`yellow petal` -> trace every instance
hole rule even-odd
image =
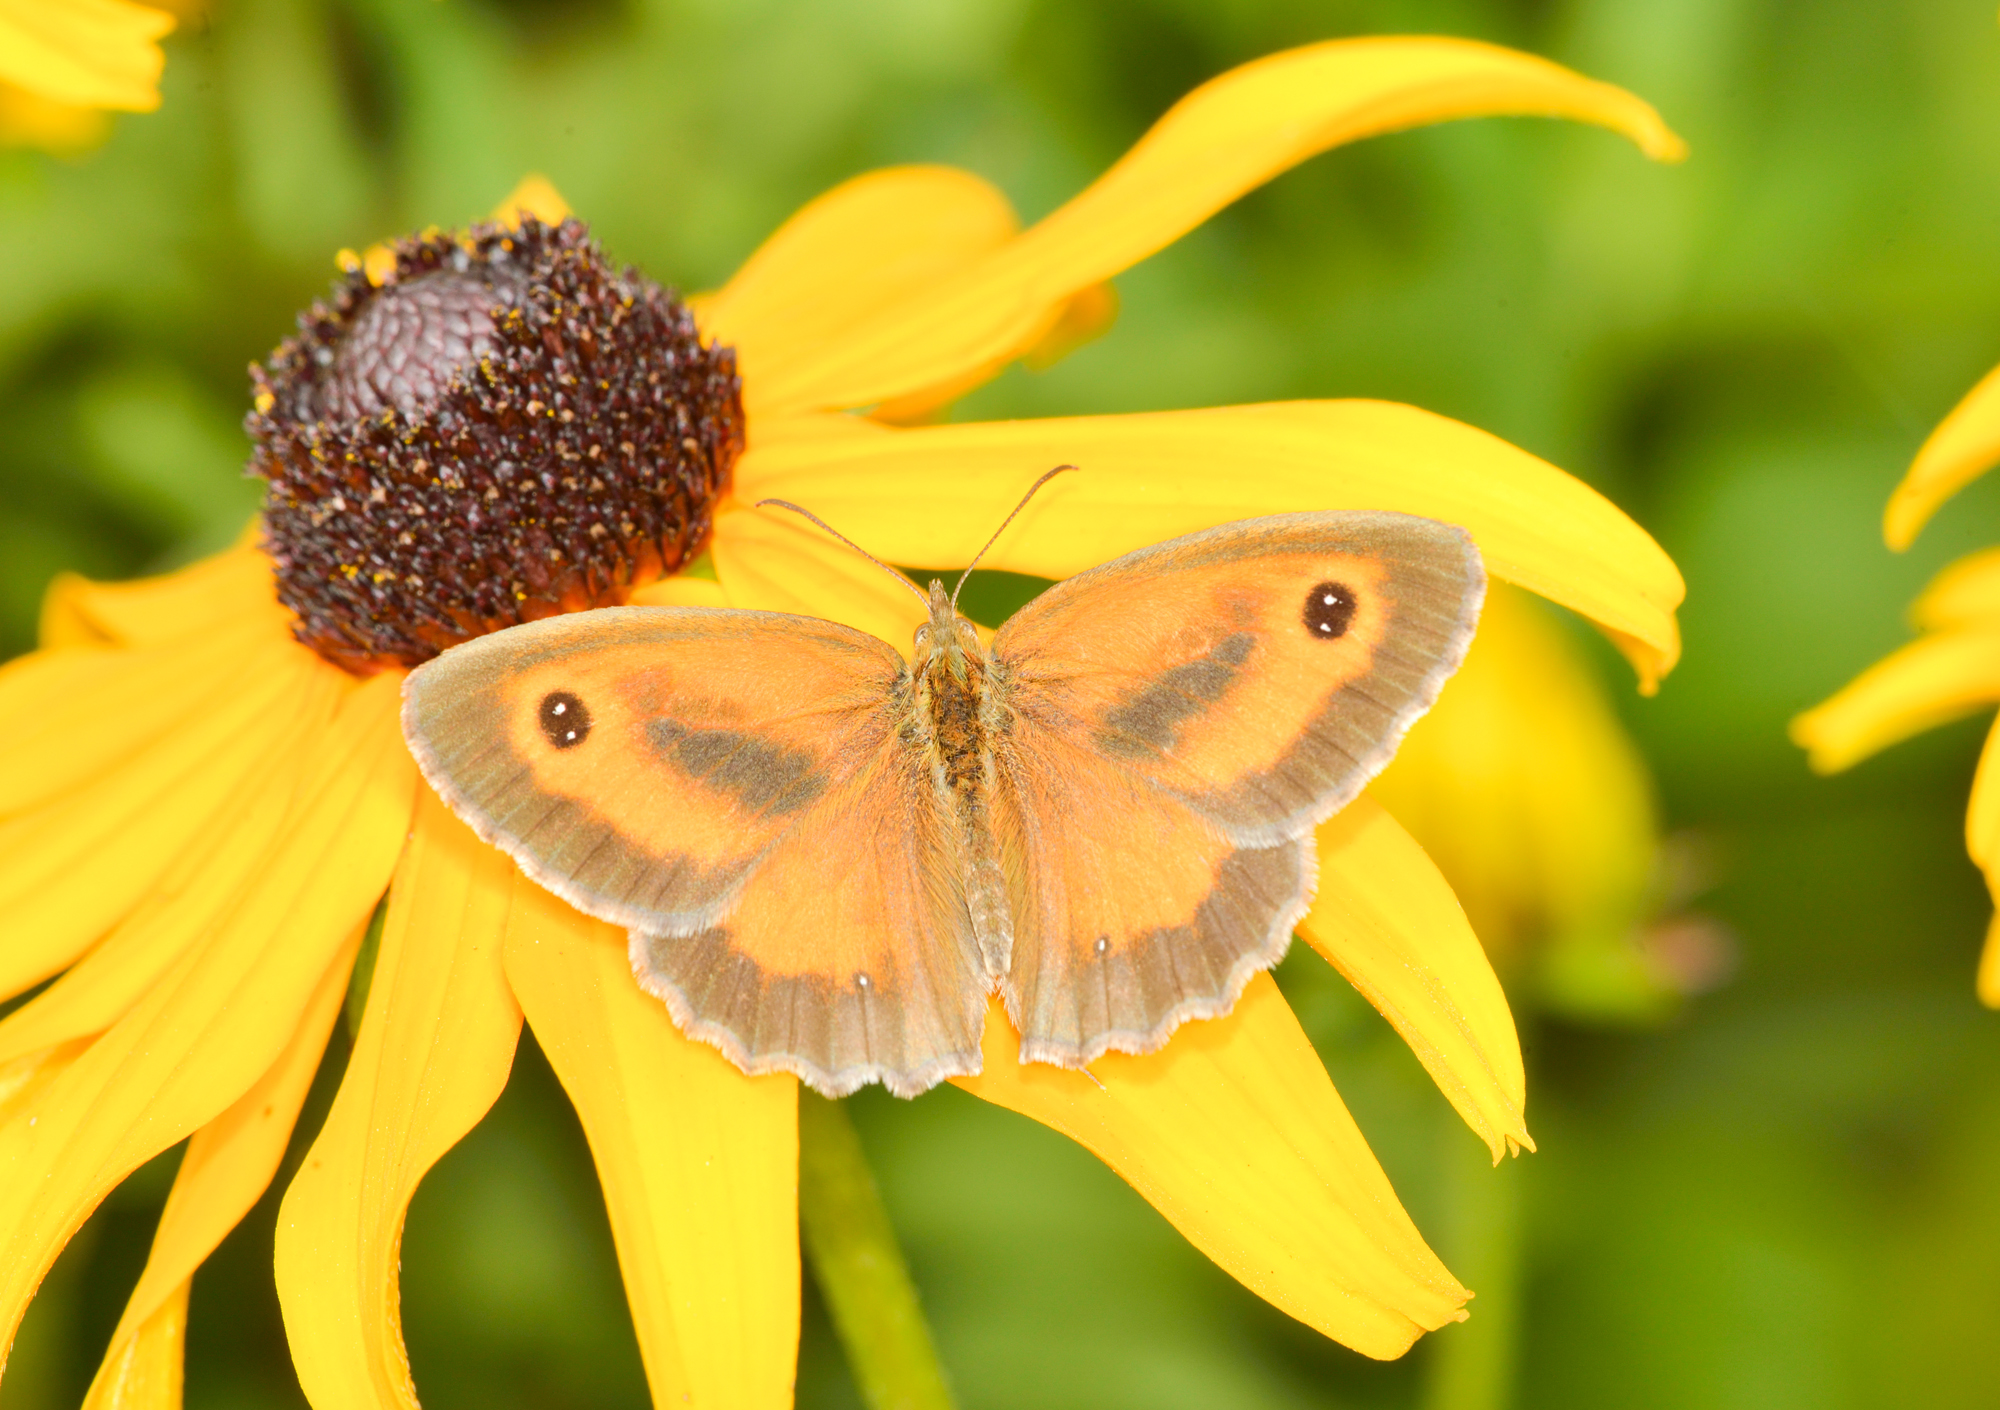
[[[1504,967],[1532,945],[1622,934],[1636,924],[1652,896],[1656,866],[1656,828],[1648,770],[1596,677],[1561,624],[1528,595],[1501,583],[1489,590],[1471,649],[1430,713],[1416,724],[1370,792],[1408,831],[1449,882],[1484,947]]]
[[[131,1334],[114,1341],[112,1352],[100,1366],[83,1403],[83,1410],[182,1410],[183,1352],[190,1282],[184,1281],[169,1293]]]
[[[2000,720],[1988,732],[1975,773],[1967,815],[1967,845],[1969,854],[1981,867],[1991,872],[2000,872]]]
[[[548,179],[538,173],[531,173],[522,179],[516,187],[492,212],[489,219],[518,229],[523,215],[531,215],[545,225],[558,225],[572,213],[572,209]]]
[[[882,569],[790,512],[770,507],[764,510],[740,509],[718,515],[713,550],[717,573],[731,606],[828,618],[873,634],[901,649],[906,648],[917,625],[925,619],[925,604]]]
[[[1789,731],[1794,742],[1808,750],[1810,766],[1822,773],[1838,772],[1898,741],[2000,700],[2000,629],[1932,634],[1909,644],[1867,669],[1830,699],[1794,718]]]
[[[194,1272],[262,1195],[277,1170],[341,1006],[365,926],[356,930],[329,968],[301,1017],[297,1030],[272,1068],[225,1112],[193,1134],[161,1217],[147,1264],[111,1339],[110,1349],[94,1380],[85,1410],[179,1409],[180,1344],[188,1291]]]
[[[871,437],[796,439],[748,450],[736,469],[737,493],[745,502],[776,495],[802,504],[888,562],[938,564],[965,563],[1039,473],[1067,461],[1083,469],[1050,482],[984,560],[990,566],[1058,579],[1139,547],[1231,519],[1293,510],[1392,509],[1461,524],[1476,538],[1491,572],[1591,617],[1637,666],[1643,689],[1672,667],[1680,650],[1674,611],[1686,592],[1679,572],[1658,544],[1603,496],[1545,462],[1475,428],[1411,407],[1372,401],[1282,403],[1176,412],[930,427]]]
[[[65,645],[87,640],[143,645],[206,635],[223,622],[247,618],[288,635],[292,616],[277,602],[270,560],[253,544],[243,544],[166,575],[100,584],[66,572],[52,582],[43,604],[42,644]]]
[[[81,154],[101,144],[109,134],[111,125],[107,114],[103,109],[57,102],[0,79],[0,147],[33,147],[63,155]]]
[[[322,673],[298,676],[254,658],[243,671],[241,690],[142,751],[124,765],[46,805],[0,823],[0,912],[8,916],[8,944],[0,947],[0,993],[12,994],[65,966],[133,909],[177,858],[200,841],[215,817],[259,787],[268,761],[287,749],[307,748],[311,732],[330,719],[334,700],[350,690]]]
[[[719,580],[676,575],[661,579],[634,590],[628,599],[632,605],[651,606],[687,606],[722,608],[730,605]]]
[[[839,185],[802,208],[765,241],[721,291],[693,301],[705,334],[736,349],[751,420],[772,411],[762,389],[795,376],[802,362],[823,357],[861,321],[890,302],[958,272],[1007,241],[1019,227],[1010,203],[995,187],[970,173],[932,165],[877,170]]]
[[[226,916],[255,878],[284,853],[284,826],[302,764],[296,745],[264,760],[239,791],[117,926],[53,983],[0,1022],[0,1062],[58,1043],[103,1032],[130,1010],[147,991]]]
[[[279,689],[312,675],[298,649],[252,626],[234,623],[205,638],[137,649],[99,646],[74,646],[31,653],[0,667],[0,818],[10,817],[124,764],[133,754],[186,720],[198,721],[252,689]]]
[[[785,1074],[748,1078],[712,1049],[679,1034],[661,1003],[642,993],[631,975],[624,933],[581,915],[522,879],[507,938],[507,971],[537,1037],[578,1112],[597,1165],[655,1406],[706,1405],[776,1410],[790,1406],[800,1311],[797,1193],[796,1079]]]
[[[216,1118],[272,1067],[293,1037],[328,969],[380,895],[407,829],[414,775],[397,726],[397,681],[387,676],[356,690],[322,743],[285,830],[286,845],[215,931],[0,1129],[0,1239],[10,1254],[0,1265],[0,1341],[10,1340],[28,1299],[58,1251],[106,1193],[141,1163]]]
[[[1911,608],[1911,622],[1922,630],[1933,630],[1990,625],[2000,626],[2000,548],[1987,548],[1955,561],[1937,574]]]
[[[1884,523],[1885,538],[1891,548],[1900,550],[1909,546],[1926,522],[1942,503],[2000,459],[2000,367],[1984,377],[1929,435],[1888,502]]]
[[[157,83],[165,61],[157,40],[175,27],[172,15],[123,0],[0,0],[0,78],[61,103],[149,112],[159,105]]]
[[[1170,243],[1249,190],[1316,153],[1359,138],[1453,118],[1500,114],[1561,115],[1622,130],[1655,157],[1678,159],[1684,148],[1651,108],[1625,92],[1531,56],[1483,44],[1435,38],[1374,38],[1332,41],[1279,53],[1232,70],[1185,96],[1099,181],[1034,227],[962,270],[887,305],[788,367],[755,367],[756,408],[769,413],[865,406],[920,391],[1017,355],[1048,331],[1052,313],[1079,291],[1101,282]]]
[[[1976,991],[1981,1002],[1990,1008],[2000,1009],[2000,915],[1996,915],[1990,922],[1977,970]]]
[[[1080,1142],[1128,1181],[1201,1251],[1264,1299],[1328,1336],[1378,1360],[1400,1356],[1421,1333],[1461,1317],[1467,1294],[1424,1244],[1269,975],[1259,974],[1224,1019],[1186,1024],[1161,1051],[1141,1057],[1110,1053],[1091,1064],[1089,1073],[1017,1061],[1017,1035],[996,1002],[986,1022],[982,1074],[951,1080],[976,1095],[1034,1118]]]
[[[506,1085],[522,1018],[502,972],[501,944],[512,891],[513,865],[505,855],[477,840],[429,791],[422,789],[407,850],[397,868],[363,1022],[332,1110],[281,1206],[276,1239],[276,1275],[289,1343],[302,1388],[314,1406],[417,1406],[399,1321],[399,1247],[407,1207],[423,1175],[484,1115]]]
[[[1525,1080],[1516,1029],[1502,988],[1449,887],[1425,853],[1380,805],[1364,794],[1318,830],[1320,875],[1315,900],[1298,933],[1332,964],[1393,1024],[1467,1123],[1486,1142],[1496,1162],[1511,1149],[1534,1148],[1524,1122]]]

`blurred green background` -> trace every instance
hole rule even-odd
[[[1444,32],[1524,47],[1638,91],[1692,143],[1690,162],[1663,169],[1606,133],[1528,120],[1479,121],[1376,140],[1309,162],[1121,279],[1118,327],[1049,372],[1011,372],[958,408],[966,419],[1356,394],[1408,401],[1489,429],[1592,481],[1656,534],[1687,573],[1686,662],[1648,702],[1607,649],[1594,656],[1656,772],[1666,824],[1708,860],[1714,886],[1698,903],[1736,947],[1732,981],[1643,1030],[1521,1013],[1538,1153],[1493,1172],[1389,1027],[1310,954],[1279,976],[1417,1221],[1455,1270],[1518,1269],[1399,1364],[1372,1364],[1287,1321],[1214,1269],[1093,1158],[1048,1131],[946,1088],[915,1102],[851,1102],[966,1407],[1989,1406],[2000,1380],[2000,1018],[1976,1007],[1971,975],[1988,903],[1960,839],[1979,726],[1943,729],[1832,781],[1810,777],[1784,723],[1906,637],[1903,608],[1937,565],[2000,534],[2000,489],[1975,486],[1902,558],[1880,544],[1881,503],[1926,431],[2000,356],[2000,38],[1990,0],[658,0],[218,0],[169,40],[164,105],[81,157],[0,156],[0,650],[27,648],[42,586],[60,568],[113,577],[172,565],[229,540],[257,498],[241,478],[245,373],[330,279],[335,248],[482,214],[528,169],[548,173],[615,255],[686,289],[716,284],[796,205],[847,175],[887,162],[950,161],[995,179],[1032,218],[1083,186],[1189,86],[1284,45],[1355,33]],[[422,1187],[404,1246],[404,1309],[417,1381],[432,1408],[641,1406],[645,1391],[587,1152],[547,1066],[528,1041],[500,1107]],[[109,1200],[54,1271],[14,1351],[0,1410],[76,1404],[117,1317],[172,1171],[166,1156]],[[196,1279],[187,1398],[197,1407],[298,1406],[269,1277],[272,1196]],[[808,1286],[800,1405],[857,1404],[825,1316]],[[301,1130],[313,1130],[346,1054],[338,1035]]]

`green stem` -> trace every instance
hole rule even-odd
[[[913,1285],[858,1136],[841,1102],[825,1100],[803,1086],[799,1092],[800,1216],[804,1248],[864,1403],[872,1410],[952,1410],[953,1402]]]
[[[1469,1138],[1452,1113],[1445,1113],[1451,1122],[1442,1153],[1446,1210],[1440,1241],[1448,1266],[1475,1294],[1468,1321],[1435,1331],[1420,1403],[1424,1410],[1506,1410],[1513,1403],[1517,1371],[1522,1250],[1522,1172],[1518,1158],[1506,1158],[1494,1169],[1483,1145]]]

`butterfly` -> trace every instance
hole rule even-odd
[[[877,1081],[905,1097],[981,1067],[981,1033],[994,992],[1019,1033],[1019,1059],[1080,1068],[1107,1051],[1151,1052],[1185,1021],[1225,1015],[1251,977],[1280,960],[1315,890],[1313,828],[1357,796],[1463,659],[1485,596],[1479,551],[1459,527],[1389,512],[1316,512],[1241,520],[1140,550],[1051,586],[1004,623],[987,646],[936,580],[909,659],[875,636],[825,620],[770,612],[682,607],[614,607],[539,620],[458,645],[409,674],[402,727],[425,778],[481,838],[511,854],[525,874],[581,910],[627,929],[634,974],[687,1035],[714,1045],[747,1074],[788,1070],[831,1097]]]

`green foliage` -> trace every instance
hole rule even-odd
[[[2000,36],[1989,0],[1675,0],[586,0],[221,0],[170,42],[164,105],[82,159],[0,156],[0,589],[0,652],[28,647],[41,587],[60,568],[116,577],[180,563],[236,534],[255,495],[239,479],[245,361],[264,355],[329,278],[335,248],[480,215],[528,169],[546,172],[618,256],[689,289],[719,282],[789,210],[844,176],[891,161],[950,161],[995,178],[1033,218],[1081,187],[1189,85],[1274,47],[1345,33],[1439,31],[1522,45],[1655,101],[1694,149],[1684,167],[1654,167],[1609,134],[1531,121],[1481,121],[1380,139],[1309,162],[1121,279],[1121,324],[1047,373],[1010,372],[958,409],[963,418],[1128,410],[1305,396],[1393,397],[1473,422],[1590,479],[1658,535],[1688,575],[1687,661],[1651,702],[1606,651],[1603,664],[1658,772],[1671,825],[1698,833],[1721,871],[1705,907],[1737,936],[1740,974],[1666,1031],[1595,1034],[1524,1016],[1537,1153],[1499,1173],[1511,1194],[1464,1196],[1466,1134],[1392,1032],[1310,954],[1279,976],[1417,1220],[1459,1271],[1513,1266],[1515,1346],[1466,1356],[1486,1377],[1432,1367],[1476,1326],[1445,1328],[1400,1364],[1371,1364],[1291,1324],[1218,1272],[1083,1150],[948,1088],[909,1104],[870,1094],[850,1103],[964,1406],[1385,1406],[1977,1406],[2000,1380],[2000,1020],[1973,1005],[1971,971],[1988,904],[1958,834],[1977,733],[1947,729],[1828,782],[1808,776],[1783,723],[1905,637],[1902,609],[1931,570],[2000,529],[2000,490],[1980,486],[1949,506],[1908,556],[1881,547],[1881,504],[1925,432],[2000,356]],[[554,1080],[531,1050],[497,1111],[426,1183],[410,1218],[403,1298],[416,1374],[429,1406],[639,1406],[645,1395],[589,1158]],[[171,1156],[110,1200],[54,1271],[13,1355],[3,1410],[76,1403],[141,1261]],[[196,1280],[187,1397],[194,1408],[295,1405],[268,1271],[276,1190]],[[810,1290],[799,1403],[858,1404]],[[1519,1209],[1504,1258],[1469,1220],[1480,1203]],[[345,1055],[337,1034],[308,1133]]]

